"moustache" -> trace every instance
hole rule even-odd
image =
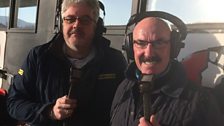
[[[161,60],[161,58],[157,56],[147,57],[149,58],[147,58],[143,56],[143,58],[142,56],[140,60],[143,62],[160,62]]]
[[[76,34],[80,35],[84,34],[83,31],[82,31],[78,28],[76,28],[69,32],[70,36],[72,34]]]

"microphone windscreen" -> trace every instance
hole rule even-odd
[[[153,75],[151,74],[143,74],[140,83],[139,81],[140,86],[139,84],[140,88],[139,86],[140,90],[140,93],[142,93],[143,102],[143,106],[144,116],[147,121],[150,117],[151,109],[151,93],[153,86],[153,81],[152,83]]]

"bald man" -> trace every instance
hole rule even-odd
[[[167,23],[163,19],[152,17],[146,17],[138,22],[133,31],[133,41],[134,61],[130,64],[126,73],[126,78],[118,88],[114,98],[111,110],[111,126],[223,126],[221,119],[221,114],[216,102],[209,92],[196,84],[192,84],[187,78],[184,70],[181,64],[170,56],[172,47],[171,30]],[[150,115],[148,119],[144,117],[142,94],[139,86],[143,75],[153,75],[152,81],[154,82],[150,94],[150,100],[151,104],[148,106],[150,109]]]

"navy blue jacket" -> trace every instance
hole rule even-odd
[[[46,110],[49,106],[54,104],[57,98],[61,97],[68,94],[69,86],[69,71],[71,64],[62,51],[62,46],[65,42],[61,34],[60,34],[48,43],[34,48],[30,51],[27,58],[16,76],[15,75],[14,81],[9,90],[9,93],[7,101],[7,108],[10,115],[15,119],[27,122],[33,126],[62,126],[63,121],[55,121],[48,118],[48,114],[46,114]],[[126,62],[121,52],[109,47],[110,41],[102,37],[94,42],[96,49],[96,57],[89,62],[81,69],[82,73],[80,83],[76,85],[76,96],[78,103],[78,107],[74,114],[73,120],[71,125],[80,126],[98,125],[99,126],[108,126],[110,118],[110,109],[114,94],[117,88],[117,87],[124,77],[124,71],[126,68]]]
[[[151,93],[151,113],[156,115],[156,118],[161,126],[223,126],[221,119],[221,115],[220,110],[216,102],[217,102],[210,92],[206,89],[195,84],[193,84],[187,80],[185,73],[180,63],[176,61],[172,61],[168,70],[163,76],[155,78],[153,82],[153,89]],[[127,77],[118,88],[114,98],[111,110],[111,126],[138,126],[139,120],[143,115],[143,105],[141,93],[139,91],[139,87],[138,80],[136,77],[136,65],[133,63],[129,68],[127,72]]]

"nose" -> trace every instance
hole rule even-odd
[[[80,26],[80,22],[81,23],[79,19],[78,18],[74,21],[76,22],[73,22],[73,27],[77,27]]]
[[[148,43],[147,47],[144,49],[145,56],[147,57],[151,57],[152,56],[154,52],[153,47],[151,43]]]

